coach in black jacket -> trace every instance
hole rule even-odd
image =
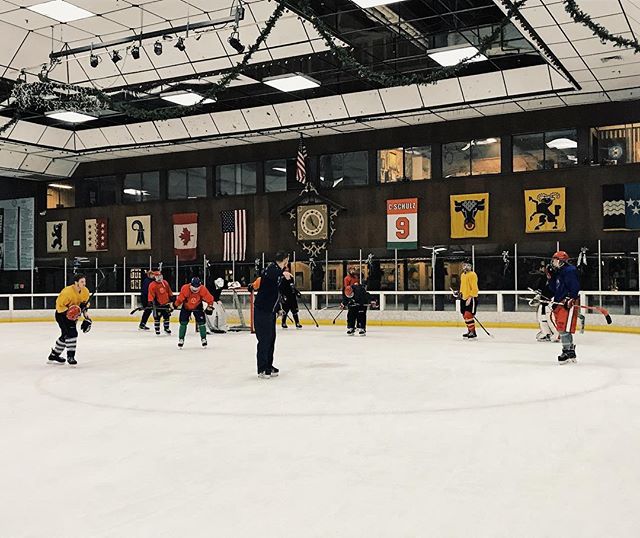
[[[267,379],[278,375],[279,370],[273,366],[273,358],[276,336],[276,318],[280,308],[280,301],[279,286],[282,278],[291,279],[292,275],[283,269],[287,266],[289,259],[288,254],[280,252],[276,255],[275,262],[271,263],[261,274],[259,283],[254,286],[258,291],[254,302],[254,326],[257,339],[257,365],[258,377]]]

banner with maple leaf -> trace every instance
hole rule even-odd
[[[197,241],[198,213],[181,213],[179,214],[173,214],[174,242],[174,252],[178,257],[179,261],[191,261],[196,260],[197,254]]]

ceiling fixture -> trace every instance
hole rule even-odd
[[[160,55],[162,54],[163,50],[163,46],[161,41],[157,40],[154,44],[153,50],[154,48],[154,53],[159,56]]]
[[[140,49],[139,45],[133,45],[131,48],[131,56],[136,60],[140,58]]]
[[[368,8],[397,3],[401,2],[406,0],[353,0],[355,4],[363,8]]]
[[[182,52],[184,52],[186,48],[184,41],[185,40],[181,37],[179,37],[175,45],[173,46]]]
[[[566,138],[557,138],[546,143],[547,147],[551,149],[563,150],[568,149],[577,149],[577,141]]]
[[[465,61],[472,62],[477,62],[486,61],[487,57],[481,54],[477,56],[474,56],[479,52],[477,48],[473,46],[468,46],[464,47],[450,47],[439,49],[435,49],[428,53],[428,56],[441,65],[446,67],[457,65]]]
[[[120,51],[114,50],[111,55],[111,59],[114,64],[117,64],[121,59],[122,61],[122,57],[119,52]]]
[[[48,184],[48,187],[57,188],[57,189],[72,190],[73,188],[73,186],[60,184],[55,183],[52,183]]]
[[[46,2],[26,7],[30,10],[63,23],[74,21],[94,16],[95,14],[65,1],[63,0],[55,0]]]
[[[206,104],[210,104],[216,102],[212,99],[207,98],[203,100],[203,96],[194,92],[182,91],[163,95],[160,97],[164,100],[183,106],[192,106],[199,103]]]
[[[229,45],[239,54],[241,54],[245,51],[245,47],[241,42],[239,38],[239,33],[235,30],[231,35],[228,40]]]
[[[270,77],[263,79],[263,83],[284,92],[290,92],[319,87],[321,83],[314,79],[305,75],[297,73],[292,73],[279,76]]]
[[[92,68],[96,68],[98,65],[100,61],[99,57],[97,55],[93,54],[91,54],[90,57],[90,65]]]
[[[45,115],[50,118],[58,120],[69,123],[81,123],[95,119],[97,117],[86,114],[77,112],[69,111],[54,111],[50,112],[45,112]]]

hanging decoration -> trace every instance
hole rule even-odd
[[[633,49],[635,54],[640,53],[640,43],[635,39],[629,39],[618,35],[614,35],[603,26],[595,21],[586,13],[579,8],[575,0],[563,0],[565,10],[575,22],[583,25],[593,32],[594,35],[599,38],[604,45],[607,41],[613,43],[614,47],[621,48],[628,48]]]

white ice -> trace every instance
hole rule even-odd
[[[579,364],[557,366],[558,345],[535,342],[533,330],[494,329],[495,340],[481,334],[476,342],[463,342],[460,329],[370,327],[367,337],[347,337],[339,326],[278,330],[276,365],[282,370],[278,379],[258,380],[255,374],[255,337],[247,333],[209,336],[210,348],[203,350],[191,329],[183,352],[176,349],[176,325],[172,337],[137,332],[136,324],[103,322],[79,339],[78,368],[45,363],[57,331],[52,323],[1,324],[0,427],[0,538],[390,537],[637,538],[640,532],[640,336],[591,333],[577,336]]]

